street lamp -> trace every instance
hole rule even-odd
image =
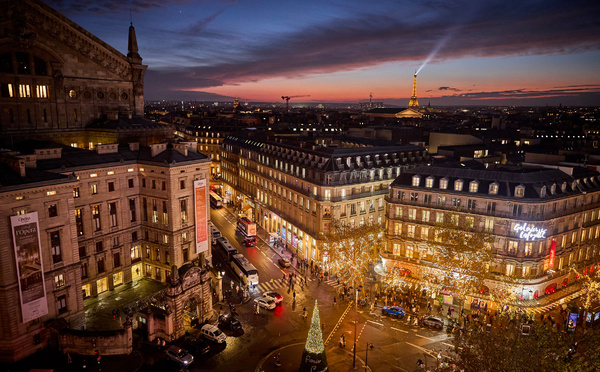
[[[367,372],[367,368],[368,354],[369,349],[371,349],[371,351],[374,347],[373,343],[369,343],[367,342],[366,352],[365,361],[365,372]]]
[[[353,368],[356,368],[356,354],[357,328],[357,314],[358,314],[357,310],[357,306],[358,294],[361,290],[363,285],[359,285],[355,290],[355,322],[354,337],[353,358]]]

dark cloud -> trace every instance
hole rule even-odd
[[[443,86],[444,87],[439,87],[438,90],[443,91],[460,91],[460,89],[456,88],[449,87]]]
[[[600,11],[600,2],[578,1],[568,3],[556,1],[544,2],[544,7],[536,2],[509,1],[475,3],[463,0],[456,0],[442,8],[437,8],[427,20],[416,24],[405,17],[398,17],[392,12],[387,15],[364,14],[352,19],[339,19],[292,33],[280,34],[266,40],[256,40],[253,44],[239,43],[231,50],[219,49],[220,57],[211,63],[196,67],[188,67],[178,75],[168,72],[149,74],[150,84],[166,84],[177,89],[210,87],[226,84],[256,81],[263,78],[276,76],[292,78],[315,73],[326,73],[378,65],[385,62],[400,61],[423,61],[444,37],[449,40],[439,50],[433,61],[473,57],[568,54],[600,49],[600,23],[596,21]],[[204,23],[212,19],[208,18],[196,25],[202,31]],[[450,30],[454,37],[446,38]]]
[[[114,0],[47,0],[46,2],[55,9],[64,13],[83,13],[108,14],[116,14],[131,11],[135,13],[143,12],[145,10],[157,8],[165,8],[174,3],[185,2],[190,2],[187,0],[134,0],[130,1]]]
[[[391,62],[422,63],[436,50],[430,63],[473,57],[486,57],[571,54],[600,50],[600,2],[585,0],[563,1],[543,0],[436,0],[413,2],[409,5],[399,2],[389,6],[384,13],[376,13],[376,7],[362,7],[350,1],[349,5],[361,11],[343,13],[356,15],[344,17],[341,12],[318,23],[308,21],[305,27],[294,31],[274,32],[259,38],[245,39],[234,30],[207,29],[207,25],[218,22],[225,9],[205,15],[194,24],[177,26],[170,30],[171,25],[153,25],[143,34],[139,33],[142,27],[136,25],[141,51],[147,50],[150,55],[141,53],[146,62],[151,61],[146,78],[146,89],[153,92],[196,89],[202,90],[226,84],[237,84],[275,77],[295,78],[317,73],[328,73],[369,67]],[[127,12],[141,13],[149,9],[164,9],[181,3],[196,4],[194,0],[103,0],[48,0],[49,5],[68,15],[75,13],[114,14]],[[455,87],[439,87],[440,91],[459,92]],[[160,37],[170,40],[169,46],[158,43]],[[226,9],[236,1],[226,1],[220,3]],[[524,95],[531,92],[513,91],[512,95]]]

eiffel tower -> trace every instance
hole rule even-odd
[[[417,75],[416,72],[414,76],[413,89],[412,96],[408,105],[409,108],[419,108],[419,106],[417,98],[417,92],[416,88],[417,80]]]

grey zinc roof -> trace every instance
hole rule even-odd
[[[65,182],[69,180],[68,176],[39,170],[34,168],[26,168],[25,177],[22,177],[9,166],[3,163],[0,163],[0,190],[5,187],[16,186],[49,181]]]
[[[112,153],[98,154],[97,152],[58,144],[54,144],[51,148],[62,148],[62,155],[60,158],[48,159],[37,159],[37,170],[57,170],[82,167],[91,167],[109,163],[124,162],[141,162],[148,163],[169,164],[193,161],[200,161],[209,159],[206,155],[197,152],[189,151],[187,157],[175,150],[172,146],[168,145],[165,150],[153,157],[151,155],[151,148],[140,146],[139,151],[131,151],[127,145],[118,147],[118,152]],[[22,153],[31,153],[37,146],[30,144],[26,146],[18,148]]]
[[[541,199],[541,189],[546,186],[546,198],[553,198],[589,190],[600,190],[600,173],[584,168],[574,168],[572,176],[558,169],[550,168],[522,168],[514,169],[498,168],[489,170],[484,168],[464,166],[460,163],[445,163],[440,165],[416,167],[398,176],[391,186],[401,186],[412,188],[412,179],[415,174],[421,176],[420,186],[414,188],[430,190],[454,192],[454,181],[463,180],[462,192],[473,195],[489,195],[489,187],[493,182],[499,186],[497,197],[514,197],[515,188],[520,185],[525,187],[524,199]],[[478,182],[478,191],[474,193],[469,192],[469,184],[473,181]],[[425,180],[429,177],[434,177],[433,187],[425,189]],[[440,180],[448,179],[448,190],[440,190]],[[552,195],[551,190],[553,184],[556,185],[556,192]],[[566,182],[566,188],[563,193],[562,184]]]

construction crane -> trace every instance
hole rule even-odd
[[[306,97],[310,97],[310,95],[295,95],[293,96],[282,96],[281,98],[286,101],[286,112],[289,112],[289,100],[292,98]]]

